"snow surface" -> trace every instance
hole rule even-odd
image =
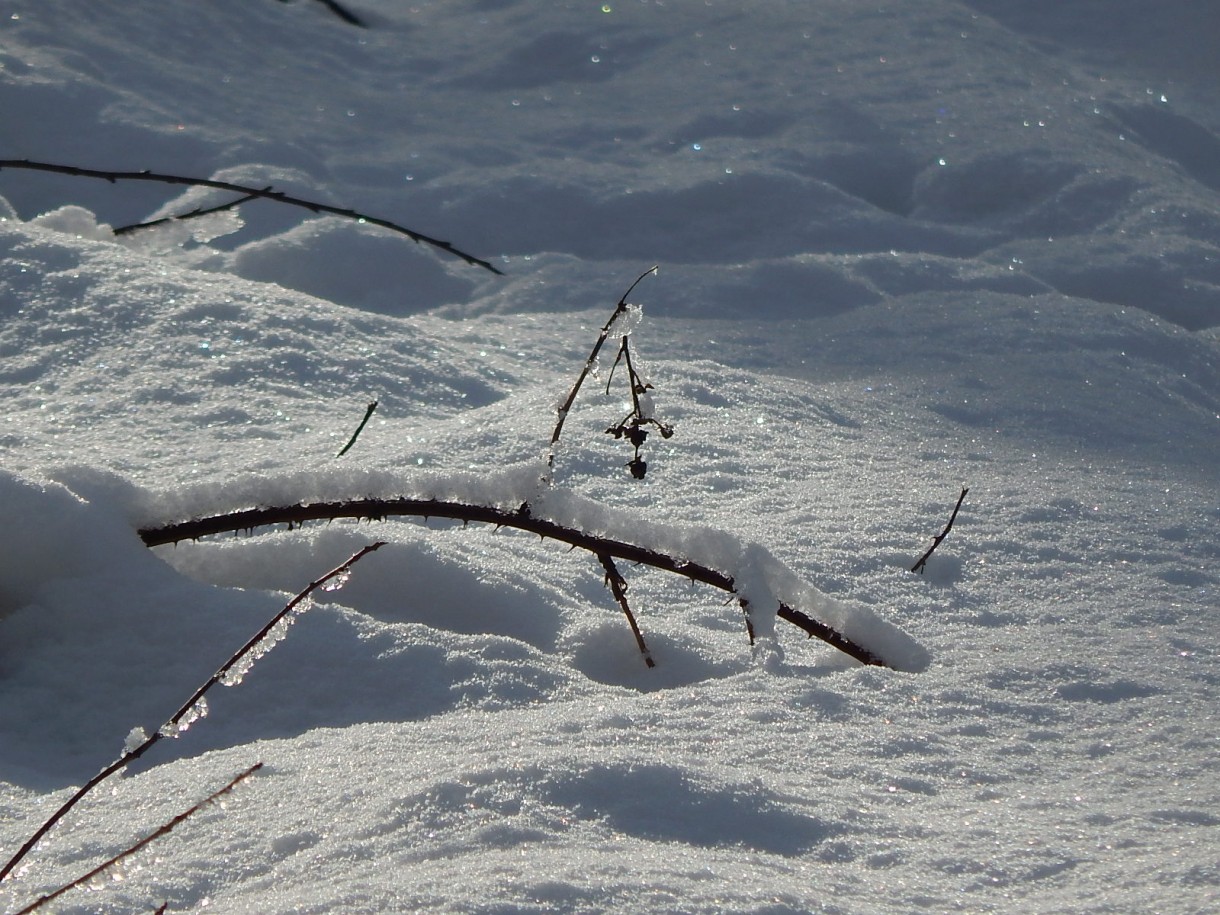
[[[111,228],[225,202],[221,192],[0,169],[0,507],[0,858],[7,859],[59,803],[139,736],[157,728],[294,593],[374,539],[386,539],[232,688],[211,691],[208,715],[85,800],[0,885],[2,911],[15,911],[133,843],[259,760],[261,773],[101,879],[56,901],[58,912],[607,912],[1210,912],[1220,906],[1219,600],[1220,290],[1220,16],[1196,0],[1039,2],[518,2],[349,0],[370,28],[353,28],[310,1],[112,4],[0,1],[0,158],[192,175],[274,188],[395,221],[496,263],[502,278],[373,226],[266,203],[116,236]],[[720,594],[659,572],[621,566],[657,667],[648,670],[594,560],[525,535],[449,523],[329,524],[147,550],[135,528],[212,509],[452,485],[504,494],[541,464],[561,400],[623,289],[653,263],[661,268],[631,295],[645,309],[631,346],[673,437],[646,441],[647,480],[630,479],[631,448],[603,433],[631,409],[621,373],[607,398],[608,354],[574,405],[557,456],[552,508],[648,538],[688,533],[782,563],[814,602],[907,633],[931,658],[922,673],[865,668],[784,624],[751,652],[739,610]],[[962,485],[971,488],[960,517],[921,577],[906,571],[943,526]],[[336,459],[370,400],[380,405],[352,452]]]

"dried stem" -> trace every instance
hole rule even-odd
[[[243,661],[283,619],[291,613],[316,590],[335,578],[346,575],[352,566],[365,555],[383,546],[384,542],[379,541],[363,548],[343,563],[310,584],[293,598],[256,634],[239,649],[200,687],[164,725],[133,748],[127,749],[115,760],[90,779],[52,814],[0,870],[0,881],[4,880],[37,843],[74,807],[90,792],[109,777],[140,757],[163,738],[177,735],[183,727],[201,715],[201,703],[210,689],[223,680],[230,671]]]
[[[368,406],[365,414],[363,418],[349,440],[343,448],[337,453],[336,457],[341,457],[350,450],[363,430],[378,406],[378,401],[373,401]]]
[[[605,553],[601,553],[597,556],[605,571],[605,581],[626,617],[640,651],[647,666],[651,668],[656,666],[629,605],[626,595],[628,585],[625,579],[618,570],[611,556]]]
[[[206,179],[144,171],[117,171],[93,169],[34,161],[5,159],[0,161],[0,170],[6,168],[35,170],[79,177],[98,178],[112,183],[122,180],[145,181],[212,188],[265,199],[303,208],[315,213],[326,213],[381,227],[406,236],[415,242],[426,244],[459,258],[469,264],[483,268],[498,275],[503,273],[487,261],[479,259],[456,248],[451,243],[428,236],[391,221],[361,213],[354,210],[311,201],[267,188],[258,188],[215,179]]]
[[[614,323],[627,309],[627,298],[644,278],[658,271],[658,266],[654,266],[638,277],[621,297],[610,317],[603,327],[580,373],[565,400],[558,409],[556,424],[553,431],[548,452],[548,477],[554,466],[555,452],[566,419],[580,389],[593,367],[602,348],[609,336]]]
[[[295,526],[311,520],[334,520],[342,518],[380,520],[393,516],[432,517],[490,524],[517,529],[562,542],[599,556],[603,554],[630,562],[647,565],[696,580],[736,595],[733,577],[718,570],[632,543],[592,534],[532,515],[527,504],[516,510],[480,505],[429,499],[392,498],[323,502],[251,509],[140,530],[139,534],[148,547],[224,533],[249,531],[262,526],[284,524]],[[824,623],[782,603],[777,610],[778,616],[865,664],[888,666],[878,655]]]
[[[927,561],[950,531],[966,496],[970,490],[964,486],[958,500],[946,525],[940,534],[935,537],[933,543],[918,561],[912,567],[910,571],[923,574]]]
[[[232,791],[241,783],[263,767],[263,763],[259,762],[244,771],[231,780],[222,788],[165,823],[160,827],[131,846],[88,872],[56,890],[41,897],[33,903],[13,915],[27,915],[72,889],[85,884],[100,874],[131,856],[155,840],[169,834],[184,821],[206,807],[216,802]],[[164,911],[167,905],[163,905],[158,911]]]

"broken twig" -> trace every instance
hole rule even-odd
[[[923,574],[927,561],[950,531],[966,496],[970,489],[964,486],[958,500],[946,525],[940,534],[935,537],[930,547],[912,567],[910,572]]]

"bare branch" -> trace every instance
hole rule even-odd
[[[326,213],[381,227],[403,235],[418,243],[426,244],[452,255],[472,265],[481,267],[493,273],[503,275],[501,271],[487,261],[479,259],[456,248],[451,243],[428,236],[391,221],[352,210],[312,201],[267,188],[258,188],[215,179],[205,179],[145,171],[111,171],[25,160],[0,160],[0,168],[25,169],[106,180],[112,183],[123,180],[159,182],[168,184],[207,187],[270,200],[303,208],[315,213]]]
[[[966,496],[969,491],[968,487],[963,487],[956,505],[946,525],[941,533],[935,537],[933,543],[918,561],[912,567],[910,571],[923,574],[927,561],[950,531]]]

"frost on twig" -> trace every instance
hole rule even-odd
[[[581,529],[580,515],[598,511],[596,506],[563,494],[571,510],[549,518],[535,506],[518,502],[512,507],[450,499],[405,497],[359,498],[327,502],[315,501],[234,511],[141,529],[138,534],[149,547],[219,534],[249,531],[272,524],[297,526],[312,520],[362,519],[381,520],[393,517],[443,518],[520,530],[600,555],[657,568],[713,586],[738,597],[767,590],[740,587],[734,576],[746,571],[757,577],[755,566],[764,565],[791,587],[793,594],[817,595],[771,558],[764,561],[762,548],[747,547],[718,532],[714,535],[725,550],[731,541],[750,558],[746,568],[723,568],[691,558],[694,544],[670,547],[649,545],[650,536],[641,537],[641,542]],[[927,660],[922,649],[878,619],[868,619],[863,609],[837,623],[816,618],[781,596],[773,610],[750,601],[751,619],[763,619],[758,614],[774,612],[777,616],[865,664],[920,670]],[[863,627],[867,635],[875,636],[888,647],[878,650],[851,634],[844,626]],[[639,518],[628,522],[640,535],[650,531],[649,525]],[[485,492],[491,490],[489,479],[479,478]],[[544,492],[538,496],[544,509],[548,499]],[[898,660],[888,660],[890,649]]]
[[[101,874],[120,863],[154,841],[169,834],[184,821],[205,808],[217,802],[230,793],[240,784],[263,767],[264,763],[259,762],[245,770],[232,779],[223,787],[165,823],[160,827],[121,852],[77,878],[55,890],[44,895],[31,904],[13,914],[16,915],[27,915],[69,891],[75,888],[86,884]],[[163,904],[157,911],[164,911],[167,906]]]
[[[128,735],[121,755],[82,786],[52,814],[0,870],[0,881],[4,880],[16,866],[55,824],[89,793],[108,778],[142,756],[154,745],[164,738],[177,738],[208,713],[206,694],[218,683],[228,686],[239,684],[255,661],[264,655],[283,638],[294,617],[308,607],[313,592],[320,588],[325,589],[334,582],[345,581],[353,565],[366,555],[385,545],[379,541],[360,550],[343,563],[310,584],[295,596],[268,623],[229,658],[159,729],[147,736],[141,727],[133,729]]]

